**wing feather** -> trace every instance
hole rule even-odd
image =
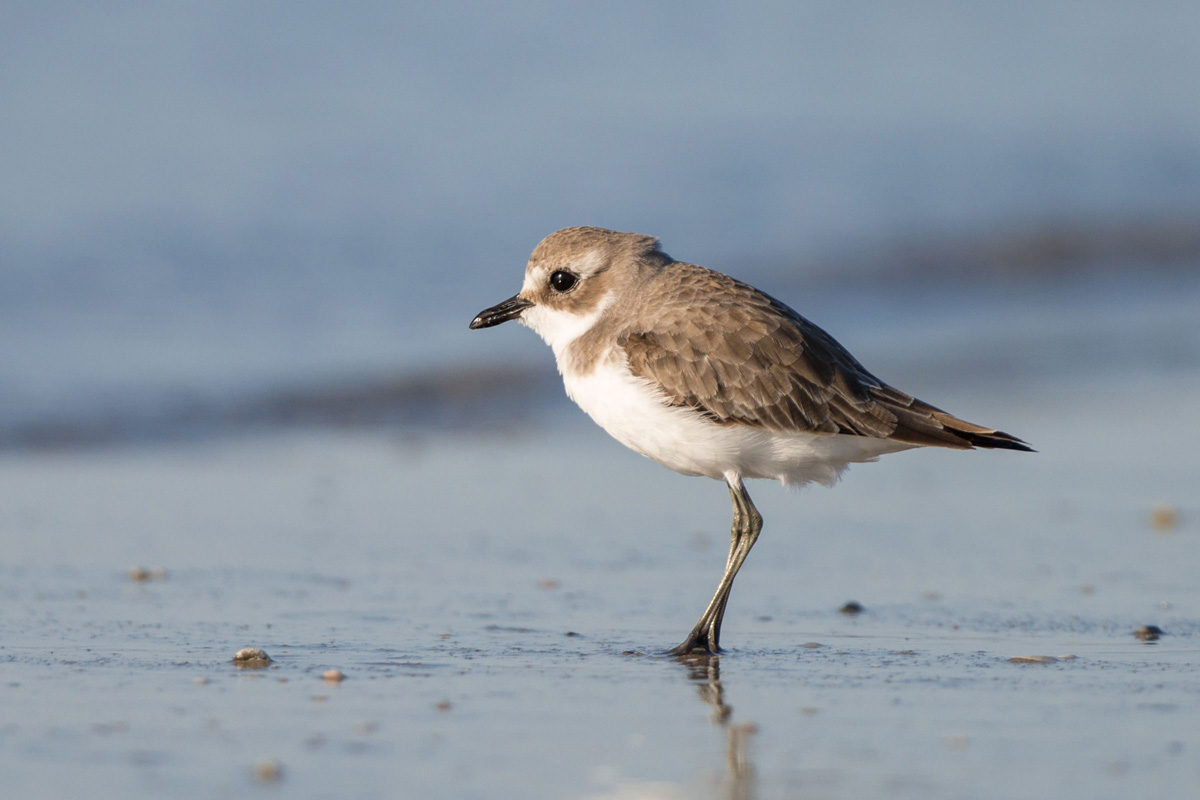
[[[910,444],[962,448],[975,446],[1029,449],[1023,442],[1007,434],[968,423],[881,382],[831,336],[782,303],[735,279],[694,265],[675,262],[664,268],[681,272],[668,281],[658,281],[659,295],[645,298],[654,323],[641,330],[627,330],[618,336],[618,345],[624,352],[631,372],[660,386],[668,404],[692,408],[718,423],[750,425],[776,431],[798,431],[888,438]]]

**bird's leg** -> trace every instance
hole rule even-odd
[[[727,484],[730,494],[733,510],[733,516],[731,528],[731,543],[729,553],[727,557],[726,570],[732,564],[740,539],[743,534],[743,530],[745,519],[744,507],[739,501],[738,495],[731,486]]]
[[[731,544],[725,570],[729,570],[737,552],[738,545],[745,533],[745,526],[749,512],[745,503],[741,502],[741,494],[745,492],[743,488],[736,492],[732,484],[727,484],[733,509],[733,519],[731,529]],[[727,591],[722,599],[716,612],[715,630],[719,634],[721,623],[730,592]]]
[[[680,655],[698,652],[712,654],[719,651],[719,631],[729,593],[727,590],[714,611],[711,603],[685,641],[671,651],[673,654]],[[731,485],[728,484],[733,508],[733,518],[731,528],[731,542],[724,573],[729,572],[737,553],[739,543],[745,534],[745,524],[746,516],[743,505]],[[715,625],[711,622],[715,617]],[[716,602],[716,595],[712,602]]]
[[[718,647],[719,636],[725,610],[731,591],[732,583],[758,537],[762,527],[762,518],[739,479],[735,485],[730,483],[730,492],[735,512],[735,521],[740,517],[742,530],[731,550],[727,571],[731,569],[728,582],[721,600],[718,606],[711,626],[713,633],[712,640],[714,648]]]
[[[712,653],[720,652],[719,643],[720,628],[733,581],[761,532],[762,518],[750,499],[739,476],[726,476],[733,507],[733,524],[731,530],[731,547],[725,570],[717,589],[702,615],[686,639],[670,652],[679,655],[698,651]]]

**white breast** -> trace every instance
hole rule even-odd
[[[839,435],[818,435],[805,432],[778,432],[745,425],[715,423],[692,409],[669,406],[651,382],[633,376],[616,353],[585,374],[563,373],[567,394],[606,431],[623,444],[673,470],[687,475],[702,475],[717,479],[733,474],[746,478],[776,479],[795,487],[812,481],[831,486],[849,463],[875,460],[881,454],[907,449],[912,446],[870,437]]]

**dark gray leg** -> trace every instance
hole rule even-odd
[[[754,506],[739,477],[726,478],[733,507],[733,523],[731,529],[731,547],[724,573],[713,597],[687,638],[670,652],[677,655],[695,652],[719,653],[720,628],[733,581],[758,537],[762,527],[762,517]]]

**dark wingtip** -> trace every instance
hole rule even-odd
[[[994,431],[987,433],[969,433],[955,430],[956,435],[967,440],[972,447],[990,449],[1006,449],[1024,452],[1038,452],[1023,440],[1001,431]]]

